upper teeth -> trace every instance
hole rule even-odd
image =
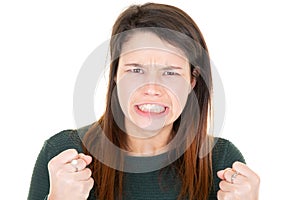
[[[138,106],[140,110],[141,110],[145,112],[149,112],[160,113],[164,111],[165,109],[165,107],[160,105],[154,104],[142,104],[144,105],[140,105]]]

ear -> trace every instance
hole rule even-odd
[[[195,86],[197,81],[195,77],[193,77],[191,78],[191,82],[190,93],[192,91]]]
[[[200,74],[200,67],[199,66],[195,66],[192,72],[191,79],[191,89],[192,91],[194,87],[195,87],[197,79],[196,81],[196,79]]]

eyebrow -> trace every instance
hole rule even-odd
[[[169,70],[178,69],[182,70],[183,68],[178,66],[174,66],[173,65],[169,66],[166,66],[161,69],[165,70]],[[124,66],[129,66],[140,67],[144,67],[146,66],[141,64],[135,63],[126,63],[128,64],[124,64]]]
[[[128,64],[124,64],[124,66],[130,66],[139,67],[143,67],[143,65],[136,63],[126,63]]]
[[[161,69],[166,70],[179,69],[184,69],[182,67],[176,66],[167,66]]]

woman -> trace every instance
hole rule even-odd
[[[113,27],[110,49],[111,60],[109,82],[107,94],[106,110],[100,120],[86,127],[75,130],[62,131],[46,141],[38,157],[33,174],[28,199],[34,199],[143,199],[258,199],[259,177],[248,167],[244,163],[244,158],[236,147],[227,140],[213,137],[208,135],[212,113],[212,87],[211,68],[206,44],[200,30],[191,18],[180,9],[167,5],[150,3],[139,6],[132,6],[125,10],[118,18]]]

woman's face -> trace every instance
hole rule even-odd
[[[115,78],[117,85],[118,96],[121,108],[125,116],[125,122],[126,132],[130,135],[132,128],[140,133],[140,135],[133,135],[137,137],[150,137],[153,135],[143,135],[143,132],[158,133],[162,128],[172,126],[174,121],[179,117],[186,103],[188,95],[194,85],[191,81],[189,61],[181,50],[160,39],[158,36],[150,32],[138,32],[133,34],[127,42],[123,46],[121,54],[119,58],[119,62],[117,74]]]

